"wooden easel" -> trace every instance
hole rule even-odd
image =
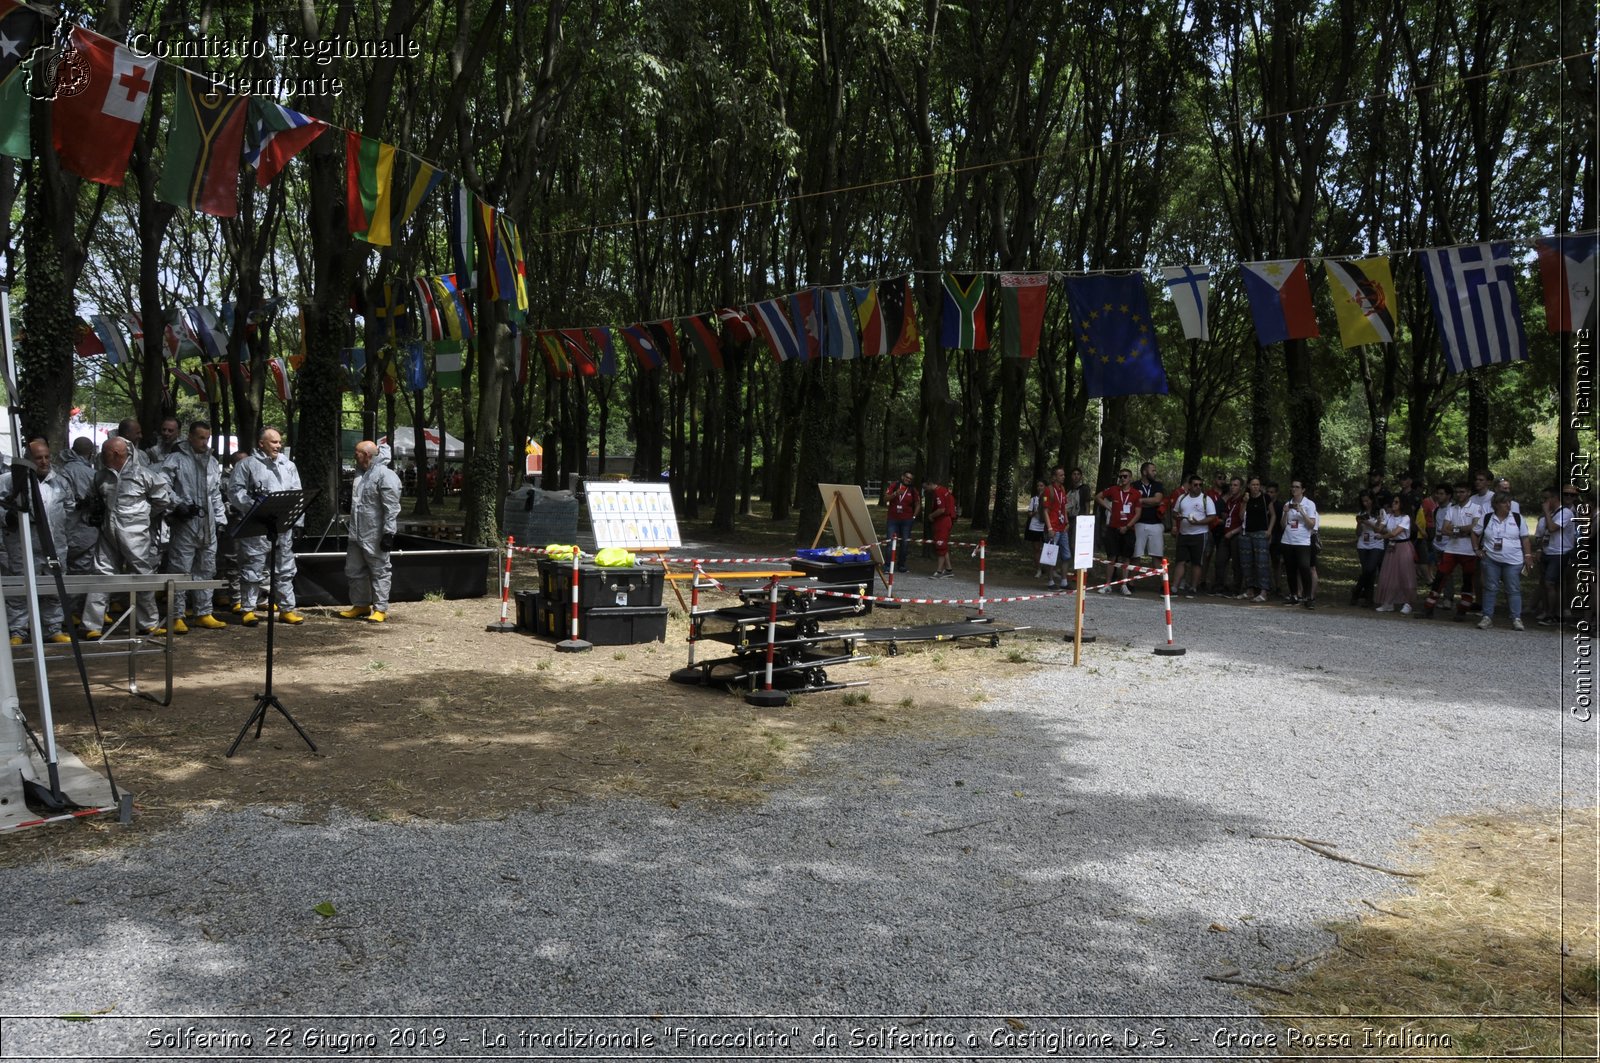
[[[856,540],[866,545],[859,547],[871,556],[874,552],[875,542],[859,525],[847,507],[842,505],[839,493],[836,489],[832,494],[811,547],[818,547],[823,534],[831,529],[837,543],[843,543],[843,537],[832,526],[835,514],[840,512],[848,522]],[[881,560],[874,562],[880,580],[886,580]]]

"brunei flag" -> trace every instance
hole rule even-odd
[[[1394,342],[1397,321],[1395,315],[1395,289],[1389,262],[1385,256],[1357,260],[1324,260],[1338,321],[1341,343],[1346,347]]]
[[[237,192],[249,98],[207,92],[205,79],[179,68],[164,167],[157,193],[162,202],[219,217],[234,217],[237,213]]]

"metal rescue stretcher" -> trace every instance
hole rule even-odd
[[[779,600],[771,646],[773,687],[794,695],[862,685],[866,682],[831,682],[825,669],[869,660],[853,653],[853,641],[861,635],[859,631],[824,632],[822,621],[859,616],[870,604],[848,599],[818,599],[792,589],[784,589]],[[690,616],[691,664],[670,674],[675,683],[754,689],[767,674],[768,626],[774,623],[767,589],[741,589],[741,604],[697,612]],[[733,656],[704,660],[693,660],[693,646],[703,640],[732,646]],[[705,626],[708,619],[728,625],[727,630],[706,633]],[[839,649],[826,649],[828,643],[843,644]]]
[[[128,594],[127,606],[115,616],[108,610],[101,639],[93,641],[78,640],[85,660],[126,657],[128,670],[128,693],[166,707],[172,702],[174,636],[169,623],[179,593],[194,590],[215,590],[227,586],[222,580],[198,580],[175,574],[79,575],[63,576],[64,589],[68,596],[91,593]],[[136,594],[143,591],[165,592],[165,605],[159,610],[166,636],[141,636],[134,629]],[[163,655],[164,691],[159,700],[139,690],[136,667],[139,656]],[[44,658],[47,665],[53,661],[73,659],[71,644],[45,644]],[[0,588],[7,597],[27,595],[28,590],[22,577],[0,578]],[[40,578],[36,589],[40,596],[56,597],[58,593],[55,580]],[[32,660],[32,643],[10,648],[14,659]]]

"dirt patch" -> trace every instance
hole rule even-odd
[[[970,709],[985,698],[982,684],[1025,672],[1039,639],[1059,643],[1059,634],[1021,632],[991,649],[985,640],[901,646],[900,656],[829,670],[830,679],[869,679],[868,686],[799,697],[781,709],[754,709],[737,694],[671,683],[666,676],[684,665],[688,620],[669,595],[668,641],[561,655],[548,640],[483,630],[497,615],[497,600],[431,601],[398,605],[384,626],[338,619],[331,610],[308,610],[305,625],[277,628],[275,691],[319,747],[312,754],[278,713],[269,712],[261,740],[248,735],[234,759],[223,756],[261,691],[266,628],[196,631],[179,638],[174,703],[165,709],[125,694],[113,663],[91,672],[104,738],[118,783],[135,794],[138,813],[132,832],[103,821],[21,832],[0,849],[0,863],[23,862],[150,831],[198,807],[298,806],[295,815],[314,820],[337,808],[376,819],[491,818],[580,798],[628,795],[666,803],[760,801],[773,785],[805,769],[813,751],[823,744],[904,733],[957,736],[984,733],[989,725]],[[54,695],[60,740],[98,771],[101,763],[81,694],[62,674]],[[958,618],[954,610],[923,607],[878,613],[832,630],[909,625]],[[142,688],[156,689],[152,658],[141,667]],[[35,705],[30,683],[22,690],[25,711]]]
[[[1594,1058],[1600,991],[1597,882],[1596,809],[1559,815],[1457,817],[1422,832],[1409,846],[1423,876],[1414,881],[1415,892],[1363,902],[1368,911],[1356,922],[1331,926],[1339,946],[1287,987],[1291,994],[1256,997],[1267,1014],[1349,1016],[1353,1018],[1295,1018],[1290,1028],[1305,1035],[1292,1054],[1504,1058]]]

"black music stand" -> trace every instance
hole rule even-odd
[[[316,752],[317,747],[272,691],[273,673],[275,618],[277,610],[276,583],[279,529],[292,527],[304,514],[315,492],[290,490],[270,493],[258,499],[253,507],[242,516],[230,532],[235,539],[264,534],[269,537],[267,613],[267,648],[264,692],[258,694],[255,706],[226,754],[229,759],[233,756],[252,724],[256,726],[256,738],[260,739],[268,707],[274,708],[290,723],[312,751]]]

